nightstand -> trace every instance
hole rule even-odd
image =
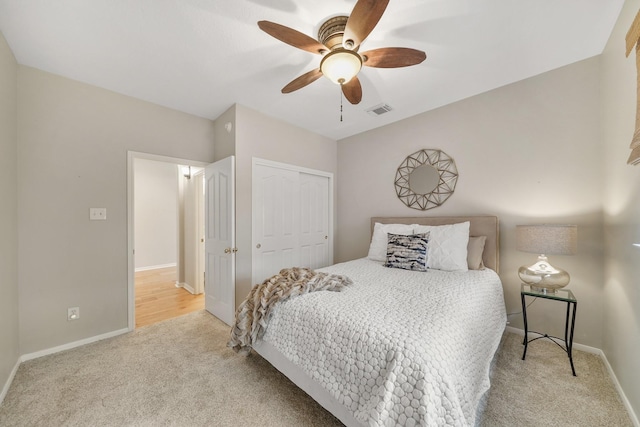
[[[576,376],[572,355],[573,340],[575,321],[577,306],[577,301],[571,290],[567,289],[559,289],[554,293],[542,291],[525,284],[521,284],[521,293],[522,309],[524,324],[524,341],[523,339],[524,350],[522,360],[525,360],[528,344],[531,342],[541,338],[548,338],[566,352],[568,355],[573,375]],[[533,331],[529,331],[528,328],[526,308],[526,296],[548,299],[567,303],[565,323],[565,328],[564,339]],[[536,334],[540,336],[528,340],[528,333]]]

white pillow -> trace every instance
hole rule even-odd
[[[413,234],[413,225],[401,224],[383,224],[375,222],[374,230],[368,254],[368,258],[375,261],[386,261],[387,254],[388,234],[389,233],[405,235],[409,235]]]
[[[468,221],[462,223],[437,226],[414,225],[414,234],[430,233],[427,263],[427,268],[449,271],[468,271],[467,252],[467,248],[469,240],[469,230],[470,224]]]

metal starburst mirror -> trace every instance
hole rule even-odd
[[[424,211],[441,205],[453,194],[457,182],[458,172],[454,160],[444,152],[438,149],[424,149],[407,156],[397,169],[395,184],[397,196],[404,204],[411,208]]]

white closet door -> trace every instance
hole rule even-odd
[[[253,252],[253,284],[260,283],[265,279],[277,273],[283,268],[287,267],[298,266],[299,260],[299,238],[298,233],[300,216],[299,197],[299,172],[261,165],[255,165],[253,172],[253,187],[252,191],[253,213],[253,228],[252,232],[254,245]]]
[[[300,191],[300,232],[299,236],[300,256],[300,265],[314,269],[329,265],[329,177],[300,173],[299,177]]]
[[[253,228],[252,277],[254,285],[277,273],[283,268],[294,267],[307,267],[315,269],[329,265],[332,261],[332,208],[331,174],[268,161],[254,159],[252,190],[252,220]]]

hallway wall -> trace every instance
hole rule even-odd
[[[177,264],[177,249],[178,193],[178,168],[175,164],[137,158],[134,162],[135,176],[134,180],[135,232],[135,270]]]

